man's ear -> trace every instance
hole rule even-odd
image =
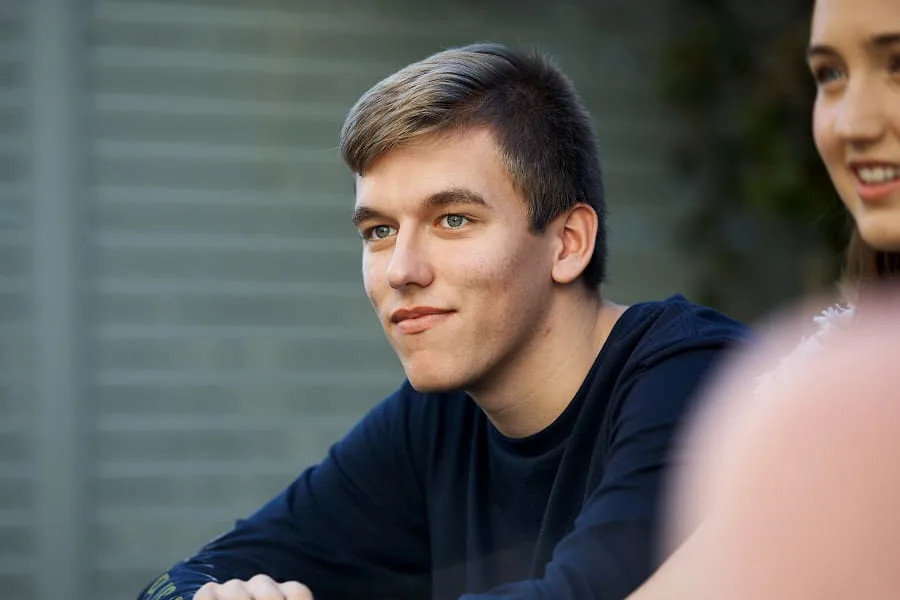
[[[585,270],[593,255],[599,223],[596,211],[586,204],[577,204],[557,218],[553,228],[553,234],[557,236],[556,252],[553,258],[553,264],[551,275],[555,282],[561,284],[567,284],[577,279]]]

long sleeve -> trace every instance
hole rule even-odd
[[[189,600],[206,581],[223,582],[231,578],[247,579],[261,572],[278,581],[296,580],[309,586],[318,600],[334,598],[415,598],[428,594],[429,551],[423,487],[415,461],[418,454],[411,446],[408,396],[411,389],[407,384],[369,413],[364,419],[333,447],[322,462],[304,471],[289,487],[248,518],[237,522],[233,529],[211,541],[192,557],[178,563],[140,593],[139,600]]]
[[[670,466],[672,442],[700,382],[721,353],[720,348],[684,352],[667,359],[640,374],[614,401],[620,405],[618,416],[613,425],[603,478],[590,494],[575,522],[574,530],[559,541],[542,578],[504,585],[483,594],[463,595],[462,600],[620,600],[637,588],[657,566],[657,544],[664,474]]]

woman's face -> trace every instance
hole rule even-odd
[[[812,117],[816,145],[843,202],[853,217],[863,239],[874,248],[887,251],[900,250],[900,0],[816,0],[807,61],[819,87]]]

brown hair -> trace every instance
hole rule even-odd
[[[606,266],[605,195],[598,147],[590,116],[570,80],[545,55],[519,53],[499,44],[481,43],[441,51],[404,68],[373,86],[352,107],[341,131],[340,148],[343,159],[354,173],[362,175],[377,158],[424,135],[476,127],[488,127],[495,136],[501,157],[513,183],[526,199],[531,230],[541,232],[551,220],[578,203],[587,204],[597,212],[599,223],[593,255],[582,276],[587,284],[596,285],[604,282]]]
[[[900,273],[900,252],[887,252],[874,249],[866,243],[859,232],[858,228],[854,226],[850,238],[845,254],[844,269],[841,286],[846,294],[857,298],[862,290],[871,285],[891,281],[896,282]]]

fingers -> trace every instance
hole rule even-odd
[[[192,600],[216,600],[216,589],[220,586],[216,583],[210,582],[211,583],[204,584],[194,595]]]
[[[201,587],[195,595],[193,600],[254,600],[254,596],[246,586],[250,583],[234,579],[221,584],[217,583],[208,583]],[[274,598],[280,600],[277,596]]]
[[[279,584],[266,575],[258,574],[245,583],[241,582],[243,589],[250,593],[246,599],[241,596],[240,600],[284,600],[284,597],[279,588]]]
[[[201,587],[194,596],[192,600],[313,600],[313,596],[310,590],[306,586],[295,581],[280,583],[276,582],[268,576],[259,574],[247,581],[233,579],[221,584],[217,583],[208,583]]]
[[[249,583],[234,579],[226,582],[222,585],[216,597],[216,600],[255,600],[254,596],[249,589]],[[276,598],[265,598],[265,600],[276,600]],[[263,598],[258,599],[263,600]]]
[[[304,585],[294,581],[283,583],[279,586],[285,600],[313,600],[312,592]]]

